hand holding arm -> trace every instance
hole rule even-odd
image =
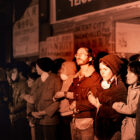
[[[90,103],[96,107],[98,109],[101,105],[98,98],[97,98],[93,95],[91,91],[89,91],[88,95],[88,99]]]
[[[46,115],[46,112],[44,111],[40,111],[38,112],[32,112],[32,116],[35,118],[40,119],[45,115]]]

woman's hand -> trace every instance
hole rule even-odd
[[[34,101],[33,96],[26,94],[21,94],[23,95],[19,96],[27,102],[31,104],[34,104]]]
[[[56,99],[58,99],[64,97],[64,92],[60,91],[56,92],[56,93],[54,97]]]
[[[88,91],[90,92],[86,95],[88,95],[88,99],[90,103],[96,107],[98,109],[99,109],[101,105],[98,98],[95,97],[91,91]]]
[[[32,112],[32,116],[35,118],[40,119],[45,115],[46,115],[46,112],[44,111],[40,111],[38,112]]]
[[[73,101],[69,108],[70,110],[74,110],[76,107],[76,101]]]

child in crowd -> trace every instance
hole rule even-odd
[[[127,84],[129,85],[128,92],[127,100],[127,104],[126,104],[122,102],[115,102],[112,107],[114,109],[118,112],[126,115],[125,119],[122,121],[121,134],[121,140],[134,140],[136,137],[136,120],[135,116],[137,108],[138,101],[140,94],[140,62],[138,61],[134,62],[132,62],[128,65],[127,74]]]

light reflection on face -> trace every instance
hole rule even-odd
[[[88,49],[86,48],[79,48],[77,51],[77,53],[75,55],[77,65],[80,65],[78,66],[83,65],[84,65],[88,63],[89,63]]]
[[[138,76],[133,72],[129,70],[131,69],[129,67],[127,70],[127,77],[126,75],[127,79],[127,84],[132,85],[136,84],[138,80]]]
[[[104,81],[106,81],[110,80],[113,76],[112,70],[108,67],[102,62],[99,64],[100,73]]]
[[[12,81],[16,81],[18,77],[18,70],[15,68],[13,68],[11,73],[11,77]]]
[[[41,75],[43,72],[37,64],[36,65],[36,70],[38,75]]]

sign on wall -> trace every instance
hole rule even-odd
[[[38,4],[36,5],[34,5],[27,8],[22,18],[14,24],[13,31],[13,56],[16,57],[27,56],[37,54],[39,51],[39,24],[38,13],[39,15],[38,8]]]
[[[105,52],[112,51],[112,46],[111,42],[112,36],[112,29],[113,27],[112,22],[113,21],[105,19],[107,20],[102,20],[94,22],[86,22],[85,24],[79,25],[77,23],[77,27],[76,25],[74,33],[75,42],[75,46],[77,47],[86,46],[84,47],[89,47],[93,50],[95,54],[101,51],[107,51]]]
[[[122,23],[117,22],[116,25],[116,52],[123,53],[140,53],[140,37],[139,39],[140,35],[140,25],[138,24]]]
[[[40,57],[50,57],[51,59],[62,58],[66,60],[72,60],[74,56],[74,41],[73,34],[71,33],[67,33],[69,34],[63,34],[51,37],[48,37],[46,40],[46,41],[40,43]]]
[[[55,0],[56,6],[56,22],[57,20],[61,20],[64,19],[69,18],[80,15],[91,12],[100,10],[108,8],[115,6],[117,6],[127,3],[138,1],[139,0],[61,0],[61,3],[60,0]]]

